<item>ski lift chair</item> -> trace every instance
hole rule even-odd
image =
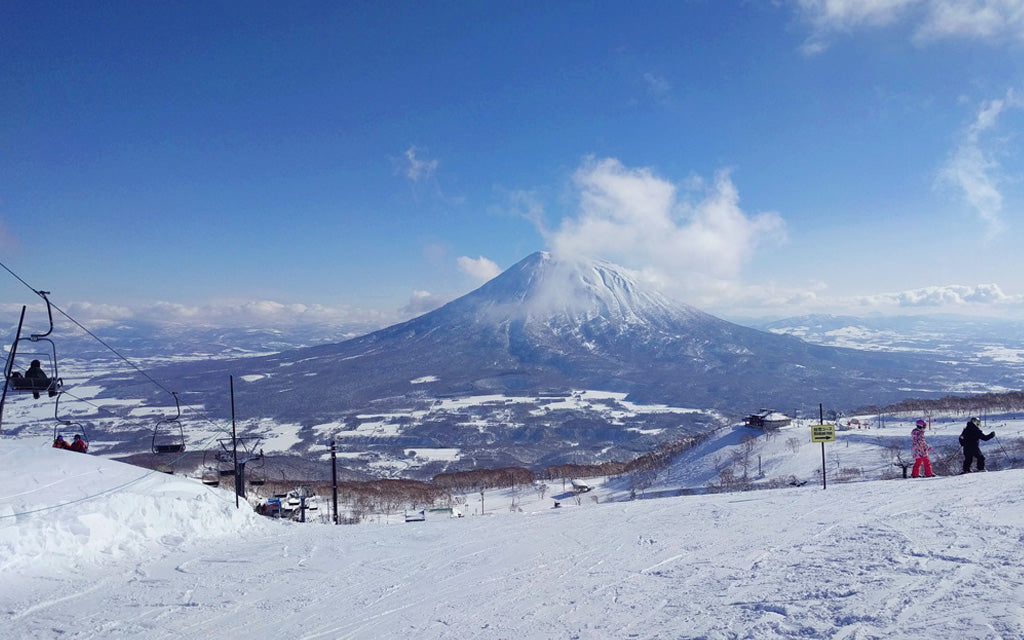
[[[220,476],[216,470],[208,469],[204,469],[201,477],[201,481],[204,485],[211,486],[218,486],[220,483]]]
[[[53,340],[48,337],[53,332],[53,320],[51,304],[45,291],[37,292],[46,301],[49,323],[47,332],[25,336],[21,335],[26,307],[23,306],[16,336],[8,355],[4,371],[7,387],[22,392],[31,392],[37,400],[44,390],[51,398],[59,393],[63,385],[57,369],[57,361],[56,348]],[[49,368],[43,371],[44,376],[32,377],[15,370],[16,360],[33,362],[38,360],[41,368],[43,360],[49,363]],[[24,343],[31,344],[33,349],[44,349],[41,353],[18,353],[18,347]],[[30,367],[25,367],[27,373]],[[48,348],[40,345],[49,345]]]
[[[257,487],[262,486],[266,483],[265,466],[265,460],[261,450],[259,457],[254,460],[258,462],[249,469],[247,478],[250,485]]]
[[[182,453],[186,449],[183,430],[180,420],[181,415],[180,404],[176,392],[171,392],[175,400],[177,413],[176,417],[163,419],[157,422],[153,432],[151,449],[154,454],[163,454]]]
[[[57,375],[55,351],[37,352],[19,352],[15,346],[9,356],[5,372],[9,387],[15,391],[32,393],[35,399],[39,399],[44,391],[50,397],[56,396],[60,391],[63,385],[62,381]],[[32,362],[39,361],[45,377],[30,377],[23,375],[16,365],[16,361],[21,362]],[[44,341],[53,346],[52,340],[41,339],[36,342]],[[31,340],[31,338],[21,338],[17,341]],[[48,363],[48,367],[42,367],[44,361]],[[25,366],[26,371],[31,367]]]
[[[207,462],[207,455],[211,452],[207,451],[204,451],[204,455],[203,466],[200,475],[201,482],[205,485],[210,486],[218,486],[220,483],[220,475],[216,466]]]
[[[55,422],[53,434],[53,441],[56,441],[57,437],[66,433],[79,435],[85,443],[87,449],[90,443],[87,432],[83,423],[66,419],[60,418],[59,413],[60,400],[63,395],[63,391],[58,393],[54,406],[54,414]]]
[[[231,477],[235,475],[235,466],[232,457],[227,453],[221,451],[216,454],[218,474],[222,477]]]

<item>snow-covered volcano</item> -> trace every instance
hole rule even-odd
[[[740,414],[766,406],[785,408],[819,404],[842,407],[901,399],[909,393],[943,392],[944,368],[920,357],[815,346],[790,336],[773,334],[734,324],[674,301],[637,282],[627,271],[603,261],[563,261],[540,251],[529,256],[478,289],[438,309],[414,319],[347,341],[213,366],[247,376],[248,399],[262,415],[273,415],[308,424],[383,398],[463,395],[484,392],[527,392],[596,389],[626,393],[637,399],[730,410]],[[200,387],[212,373],[203,367],[185,367],[186,388]]]
[[[353,449],[396,460],[427,449],[456,449],[459,462],[479,466],[627,459],[684,434],[704,432],[721,425],[721,414],[736,418],[766,407],[817,414],[818,404],[843,409],[947,392],[953,379],[951,368],[919,355],[873,353],[823,346],[734,324],[667,298],[613,264],[600,261],[564,261],[546,253],[534,253],[473,292],[418,318],[343,342],[286,351],[266,357],[176,365],[156,373],[171,388],[208,392],[203,404],[212,415],[231,415],[224,389],[231,374],[240,415],[292,427],[293,453],[323,444],[326,434],[343,434]],[[622,402],[675,407],[676,411],[627,409]],[[593,403],[579,390],[606,393],[615,399]],[[543,398],[574,397],[574,402],[551,409]],[[458,410],[438,411],[455,401],[464,403]]]

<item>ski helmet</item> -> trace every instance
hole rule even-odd
[[[980,419],[976,417],[972,417],[969,422],[979,427],[981,423]]]
[[[927,426],[927,423],[922,419],[918,419],[916,422],[916,426],[919,427],[923,428]]]

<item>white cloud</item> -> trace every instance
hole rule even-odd
[[[427,291],[418,290],[414,292],[409,302],[400,309],[400,313],[407,317],[419,316],[442,306],[451,300],[451,298],[433,294]]]
[[[1006,39],[1024,41],[1024,3],[1019,0],[931,0],[927,16],[915,35],[922,40],[936,39],[947,37],[959,37],[983,39]]]
[[[524,190],[518,190],[511,193],[509,199],[509,206],[511,214],[521,217],[533,224],[542,237],[547,237],[550,232],[547,225],[546,215],[542,201],[535,193]]]
[[[1019,109],[1024,107],[1024,101],[1010,90],[1005,97],[984,103],[980,108],[974,120],[962,133],[958,144],[940,171],[940,183],[950,185],[959,190],[967,203],[987,225],[989,236],[995,235],[1004,229],[1001,215],[1003,204],[1003,197],[999,187],[1003,179],[998,158],[998,140],[993,139],[992,132],[997,127],[1000,115],[1008,109]]]
[[[931,306],[1008,303],[1016,301],[1009,296],[1005,295],[996,284],[984,284],[975,286],[953,285],[929,287],[894,294],[895,300],[902,306]]]
[[[680,199],[676,185],[656,175],[648,168],[628,169],[615,159],[589,159],[573,177],[580,196],[579,210],[574,217],[564,219],[557,230],[547,235],[548,244],[553,253],[562,257],[583,256],[604,258],[641,272],[645,278],[689,299],[717,292],[732,286],[758,245],[784,241],[784,223],[777,213],[746,214],[739,206],[739,194],[727,171],[719,172],[711,184],[691,180],[697,187],[696,193],[686,193],[691,199]]]
[[[482,256],[475,259],[463,256],[457,259],[458,266],[464,272],[480,282],[485,282],[492,279],[501,273],[501,270],[496,263]]]
[[[827,48],[832,35],[864,28],[876,28],[901,24],[907,24],[912,31],[912,38],[919,43],[953,37],[999,41],[1024,41],[1024,1],[1020,0],[792,0],[798,11],[811,26],[812,32],[802,48],[807,54],[817,54]]]
[[[1024,307],[1024,295],[1008,295],[996,284],[930,286],[908,290],[867,295],[845,296],[830,296],[824,286],[819,283],[804,290],[760,286],[739,288],[733,291],[734,296],[727,303],[730,313],[760,316],[773,314],[784,315],[797,315],[809,313],[857,314],[872,313],[893,314],[931,312],[977,314],[997,313],[1001,314]]]
[[[811,26],[812,32],[801,48],[806,55],[816,55],[828,48],[830,37],[837,32],[848,32],[857,28],[885,26],[896,22],[908,8],[920,3],[920,0],[794,0],[799,12]]]
[[[54,300],[54,321],[56,326],[71,326],[68,316],[89,330],[122,323],[127,324],[135,322],[168,325],[182,324],[203,327],[281,328],[308,325],[336,325],[357,324],[363,326],[385,326],[395,321],[394,315],[374,310],[346,306],[332,307],[317,304],[283,303],[267,300],[222,300],[195,305],[158,301],[131,306],[80,302],[61,303]],[[27,306],[26,325],[28,331],[45,331],[46,309],[45,304],[33,303]],[[0,311],[8,315],[20,313],[21,304],[0,304]]]
[[[438,166],[438,159],[422,160],[417,157],[417,148],[412,146],[404,152],[406,161],[404,172],[407,178],[413,182],[417,182],[432,177]]]
[[[175,303],[159,302],[137,309],[133,315],[138,319],[159,322],[189,322],[202,325],[221,326],[250,326],[254,327],[361,322],[375,323],[388,320],[385,314],[375,311],[345,306],[331,307],[318,304],[284,303],[268,300],[246,300],[242,301],[217,301],[201,305],[187,305]]]
[[[922,0],[797,0],[796,4],[815,25],[821,28],[840,30],[846,30],[861,26],[878,26],[892,23],[909,7],[920,4]]]

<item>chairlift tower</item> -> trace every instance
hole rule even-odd
[[[249,462],[263,459],[263,452],[259,445],[263,441],[261,436],[238,436],[238,437],[218,439],[221,450],[216,456],[219,461],[233,463],[236,496],[246,498],[245,487],[245,465]]]

